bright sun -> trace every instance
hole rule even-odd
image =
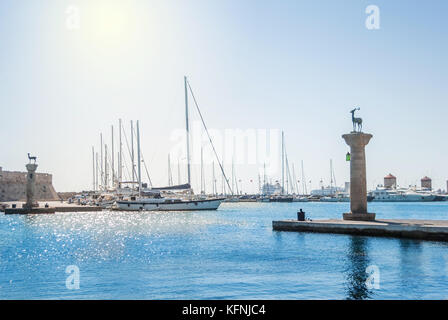
[[[86,20],[87,27],[85,30],[89,38],[98,44],[112,46],[128,41],[134,30],[134,17],[135,15],[134,8],[125,1],[114,1],[108,0],[106,1],[95,1],[91,3],[86,14]]]

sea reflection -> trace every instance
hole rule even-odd
[[[368,239],[364,237],[354,236],[350,238],[350,240],[347,254],[348,254],[346,273],[346,278],[347,282],[346,285],[347,289],[346,294],[346,298],[350,300],[362,300],[370,298],[373,294],[371,290],[368,289],[366,281],[369,275],[365,272],[369,265],[369,260],[367,248],[368,244]]]
[[[400,283],[403,288],[408,288],[408,294],[412,294],[419,288],[424,285],[422,279],[424,279],[425,273],[424,268],[422,262],[422,242],[417,240],[405,239],[399,239],[399,249],[400,267],[399,269]],[[411,298],[416,298],[419,296],[414,296]]]

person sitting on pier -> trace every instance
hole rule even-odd
[[[302,209],[302,208],[299,209],[301,210],[297,212],[297,220],[300,221],[305,221],[305,213]]]

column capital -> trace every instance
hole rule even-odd
[[[343,136],[342,137],[349,146],[354,148],[359,147],[363,147],[367,145],[373,136],[372,134],[362,133],[355,133],[351,132],[353,133],[341,135]]]
[[[28,163],[27,165],[26,163],[26,168],[28,172],[35,172],[37,169],[38,165],[33,163]]]

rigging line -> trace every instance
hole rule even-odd
[[[122,166],[124,166],[126,170],[127,174],[127,179],[125,179],[125,181],[129,181],[131,180],[131,176],[126,160],[126,156],[125,158],[126,153],[123,153],[122,156]],[[124,134],[125,138],[129,153],[129,157],[131,157],[131,153],[129,147],[126,136],[126,133],[124,129],[122,132]]]
[[[152,182],[150,177],[149,174],[146,164],[145,159],[144,161],[143,153],[140,147],[140,151],[141,161],[143,162],[145,169],[146,174],[150,185],[152,188]],[[133,132],[132,132],[133,134],[135,133]]]
[[[123,132],[125,139],[127,148],[129,153],[129,157],[131,160],[132,163],[132,155],[129,145],[127,137],[126,132],[124,129]],[[137,176],[137,174],[134,166],[132,165],[134,164],[131,164],[133,173],[134,173],[134,176]],[[133,135],[133,132],[132,133]]]
[[[288,159],[287,154],[285,149],[285,156],[286,172],[286,176],[287,182],[286,180],[287,194],[288,194],[290,190],[289,189],[291,186],[290,172],[289,167]]]
[[[131,180],[131,175],[129,171],[129,169],[127,165],[126,161],[122,162],[124,163],[124,166],[126,170],[125,175],[127,172],[127,179],[124,180],[127,181]],[[123,158],[124,160],[124,157]]]
[[[285,158],[286,170],[286,177],[287,181],[286,185],[288,189],[291,188],[291,191],[294,192],[294,188],[291,181],[291,173],[290,171],[288,159],[286,149],[285,143],[283,141],[283,146]]]
[[[142,161],[144,165],[148,180],[151,187],[152,187],[152,182],[150,177],[149,174],[146,164],[146,163],[143,157],[143,155],[141,152]]]
[[[232,194],[233,194],[233,191],[225,174],[224,169],[220,161],[214,146],[206,125],[202,115],[192,89],[188,80],[187,79],[187,83],[197,109],[203,125],[207,134],[208,137],[213,150],[221,170],[224,177],[228,186],[228,187]]]
[[[108,169],[109,169],[111,174],[110,178],[112,182],[112,184],[114,184],[113,177],[114,174],[113,173],[111,162],[111,160],[112,156],[109,154],[108,153],[107,158],[106,165]]]
[[[332,166],[333,181],[334,181],[335,188],[337,188],[336,178],[335,175],[334,166]]]
[[[293,193],[295,192],[293,181],[292,178],[292,174],[291,170],[289,166],[289,162],[287,162],[288,170],[288,178],[292,194]]]
[[[152,188],[152,182],[150,177],[149,174],[146,164],[145,160],[144,159],[143,154],[141,150],[141,149],[140,147],[140,151],[141,161],[143,162],[149,183]],[[134,131],[132,131],[133,136],[134,135]],[[136,175],[135,169],[134,172]]]

